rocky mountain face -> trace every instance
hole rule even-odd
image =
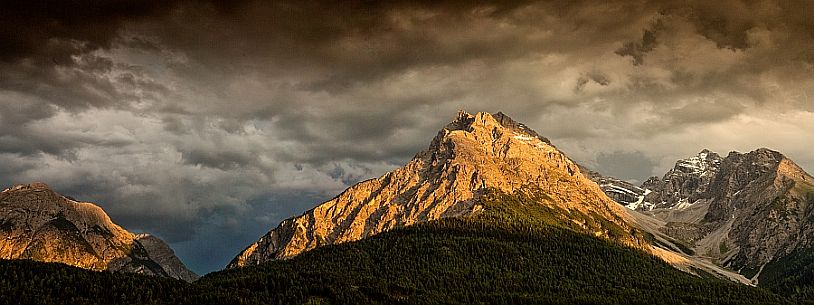
[[[419,153],[404,166],[377,178],[361,182],[349,188],[336,197],[299,216],[285,220],[242,252],[229,264],[230,268],[257,264],[271,260],[288,258],[319,246],[353,241],[383,232],[394,228],[446,217],[455,217],[477,213],[482,209],[477,200],[484,190],[490,189],[509,194],[520,192],[533,192],[544,198],[541,203],[569,211],[572,216],[569,220],[578,224],[589,234],[614,240],[624,244],[645,249],[649,246],[631,223],[630,216],[602,192],[597,185],[584,176],[578,166],[537,133],[501,113],[494,114],[461,112],[456,119],[441,130],[426,150]],[[623,233],[610,235],[610,231]],[[611,225],[619,230],[610,230]]]
[[[782,257],[799,248],[811,248],[814,235],[814,179],[788,158],[777,152],[766,149],[760,149],[746,154],[730,153],[723,161],[719,172],[711,181],[707,191],[699,200],[709,205],[703,219],[693,223],[700,227],[702,232],[711,231],[696,243],[699,253],[719,258],[722,264],[741,271],[750,277],[757,273],[767,263],[775,258]]]
[[[706,149],[692,158],[681,160],[662,179],[652,178],[640,187],[649,193],[644,197],[645,205],[635,207],[640,211],[664,222],[658,230],[688,245],[697,256],[709,258],[718,264],[732,269],[756,281],[763,267],[768,263],[780,259],[796,250],[814,248],[814,179],[791,160],[780,153],[765,148],[746,153],[731,152],[724,158]],[[652,202],[652,209],[647,207]]]
[[[174,254],[167,244],[156,237],[146,234],[135,235],[116,225],[100,207],[88,202],[80,202],[56,193],[43,183],[34,183],[23,185],[16,185],[0,192],[0,259],[28,259],[46,262],[58,262],[87,269],[119,271],[171,277],[188,281],[197,280],[197,275],[187,269]]]
[[[628,182],[612,177],[604,176],[600,173],[583,168],[583,172],[592,180],[598,184],[606,194],[617,202],[632,210],[646,211],[676,207],[687,207],[696,201],[706,190],[712,178],[717,172],[722,158],[715,153],[705,149],[695,156],[677,161],[674,167],[661,178],[653,176],[639,186],[634,185]]]
[[[643,189],[650,191],[643,201],[653,204],[648,207],[652,209],[677,207],[683,207],[693,203],[705,195],[712,180],[716,175],[721,165],[722,159],[718,154],[705,149],[695,156],[677,161],[673,169],[669,171],[660,179],[653,177],[647,180],[642,186]]]

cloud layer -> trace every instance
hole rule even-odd
[[[538,130],[575,159],[595,169],[639,181],[650,175],[660,175],[678,159],[708,148],[724,153],[730,150],[746,151],[765,146],[784,152],[810,171],[814,171],[811,134],[814,128],[814,5],[809,1],[691,1],[678,4],[657,1],[563,2],[559,1],[508,2],[406,1],[324,1],[114,1],[37,1],[0,3],[0,148],[0,182],[45,181],[67,195],[100,203],[117,222],[134,231],[150,231],[170,241],[184,260],[200,273],[221,268],[240,250],[281,220],[332,196],[354,182],[379,175],[402,164],[423,147],[458,110],[504,112]]]

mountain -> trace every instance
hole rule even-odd
[[[814,203],[814,179],[791,160],[778,152],[767,149],[759,149],[745,154],[733,152],[723,159],[711,152],[706,159],[700,159],[691,170],[676,173],[675,169],[666,175],[661,184],[654,184],[646,200],[662,199],[660,207],[650,212],[655,216],[669,222],[664,230],[673,236],[692,243],[699,254],[716,258],[720,264],[740,271],[750,277],[755,276],[763,266],[775,258],[784,256],[799,248],[811,247],[814,230],[814,217],[810,213]]]
[[[375,179],[364,181],[352,186],[336,197],[298,216],[285,220],[237,256],[227,267],[231,268],[252,265],[273,260],[289,258],[317,247],[357,240],[397,228],[438,219],[476,214],[484,208],[478,200],[486,188],[509,194],[537,194],[540,203],[557,211],[557,216],[579,224],[582,232],[642,249],[651,248],[625,211],[603,193],[599,187],[583,175],[578,166],[557,149],[545,138],[502,113],[492,114],[480,112],[474,115],[461,111],[456,118],[439,132],[427,149],[419,153],[404,166]]]
[[[597,183],[608,196],[617,202],[632,210],[643,211],[675,207],[684,208],[695,202],[706,190],[712,178],[717,172],[722,158],[714,152],[705,149],[695,156],[677,161],[673,169],[669,170],[662,178],[656,177],[651,177],[639,186],[613,177],[606,176],[586,168],[581,168],[590,179]]]
[[[28,259],[46,262],[59,262],[85,269],[119,271],[170,277],[190,281],[197,279],[196,275],[185,267],[168,246],[158,238],[147,234],[133,234],[115,224],[101,208],[91,203],[78,201],[55,192],[43,183],[33,183],[13,186],[0,192],[0,259]]]
[[[814,269],[814,211],[814,178],[807,173],[791,160],[779,152],[763,148],[747,153],[730,152],[725,158],[705,149],[695,156],[677,162],[675,167],[661,178],[651,178],[640,187],[648,193],[644,198],[645,205],[636,207],[640,212],[662,221],[657,230],[685,244],[695,256],[708,258],[717,264],[736,271],[762,286],[767,282],[780,283],[784,281],[784,274],[798,274],[804,270]]]

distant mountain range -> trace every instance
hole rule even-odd
[[[677,161],[674,167],[661,178],[655,177],[649,179],[639,187],[616,179],[594,174],[593,178],[607,194],[624,206],[662,221],[657,230],[682,242],[697,256],[709,258],[718,264],[736,271],[758,284],[766,277],[761,273],[767,266],[776,271],[792,255],[811,252],[814,232],[814,179],[790,159],[778,152],[763,148],[747,153],[730,152],[725,158],[708,150],[703,150],[695,156]]]
[[[168,282],[139,286],[121,294],[151,295],[142,302],[206,304],[210,303],[373,304],[526,303],[651,304],[782,304],[814,301],[814,258],[811,239],[814,210],[814,179],[782,154],[764,148],[744,154],[734,152],[724,157],[707,150],[679,162],[666,174],[636,185],[591,171],[572,161],[546,138],[504,114],[461,112],[420,152],[401,168],[352,186],[339,195],[298,216],[286,219],[236,256],[223,271],[210,274],[191,285]],[[118,270],[190,280],[195,278],[159,239],[130,233],[112,223],[98,207],[56,194],[41,183],[11,187],[0,195],[0,230],[2,258],[27,258],[49,262],[59,262],[94,270]],[[170,298],[153,297],[157,286],[184,294]],[[0,265],[0,272],[19,274],[17,264]],[[14,286],[10,293],[25,295],[33,290]],[[50,271],[26,277],[57,277]],[[47,294],[59,294],[65,291],[40,287]],[[76,273],[78,278],[94,277]]]

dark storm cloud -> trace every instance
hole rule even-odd
[[[653,3],[659,10],[659,15],[651,27],[644,29],[640,39],[629,41],[616,51],[619,55],[632,57],[635,64],[642,64],[647,53],[658,47],[658,34],[668,35],[672,33],[665,33],[662,21],[666,18],[681,18],[693,24],[695,31],[715,43],[717,47],[738,50],[748,49],[755,46],[756,42],[749,34],[757,28],[764,28],[772,32],[776,32],[793,39],[784,42],[789,43],[776,51],[786,54],[776,57],[776,61],[797,60],[811,61],[814,57],[813,53],[801,47],[811,46],[811,39],[814,32],[814,21],[810,17],[810,13],[814,11],[814,3],[805,0],[777,1],[750,1],[728,0],[715,2],[699,1]]]
[[[632,41],[626,42],[622,48],[616,50],[615,53],[621,56],[631,56],[634,65],[640,65],[644,63],[645,54],[653,50],[657,43],[656,32],[660,26],[658,22],[654,24],[653,28],[645,29],[640,41]]]
[[[0,47],[0,61],[11,62],[26,59],[38,62],[51,62],[57,65],[64,65],[71,62],[70,56],[84,53],[101,48],[106,49],[111,47],[113,41],[119,37],[121,29],[130,22],[160,17],[182,5],[188,6],[211,7],[227,13],[230,7],[243,1],[215,1],[137,0],[112,0],[106,1],[84,0],[65,1],[57,0],[34,0],[32,1],[3,1],[0,5],[0,39],[3,43]]]
[[[729,0],[716,2],[700,1],[690,1],[688,5],[674,4],[665,4],[665,12],[685,17],[693,23],[700,34],[716,43],[719,48],[746,49],[754,45],[749,36],[749,32],[757,27],[765,27],[769,29],[788,33],[792,35],[811,38],[814,22],[810,19],[810,14],[814,8],[814,3],[803,0],[775,1],[746,1]],[[807,41],[798,41],[802,43],[810,43]]]
[[[38,1],[3,1],[0,5],[0,26],[4,29],[0,34],[0,39],[4,42],[0,48],[0,59],[6,62],[29,58],[41,61],[51,61],[55,64],[63,64],[71,61],[70,56],[79,54],[98,48],[109,48],[113,39],[117,37],[120,27],[128,20],[148,16],[164,9],[168,2],[162,1],[57,1]]]
[[[272,3],[252,2],[235,8],[233,12],[241,18],[218,18],[206,10],[184,9],[169,17],[171,27],[163,22],[142,25],[162,36],[167,46],[190,51],[189,55],[209,61],[224,62],[217,72],[230,72],[221,69],[250,69],[260,62],[267,68],[305,70],[303,74],[318,73],[313,79],[300,84],[301,89],[333,92],[408,70],[429,66],[457,65],[474,60],[496,63],[512,58],[525,57],[536,51],[559,50],[582,47],[582,41],[600,40],[615,37],[619,28],[625,31],[627,24],[618,20],[596,18],[604,6],[595,9],[578,3],[505,1],[478,2],[432,1],[421,3],[410,1],[394,1],[376,2],[348,1],[328,4],[318,2],[294,3],[285,1]],[[573,32],[574,38],[560,37],[563,41],[553,45],[544,31],[561,31],[563,25]],[[619,1],[618,5],[624,7],[615,12],[625,17],[642,12],[643,8],[626,8],[636,6]],[[592,31],[605,30],[604,36]],[[577,24],[563,24],[566,19]]]
[[[0,4],[0,160],[0,182],[43,180],[74,197],[100,202],[115,220],[129,229],[151,231],[175,243],[199,271],[215,270],[232,257],[210,258],[200,253],[235,253],[282,219],[332,196],[351,183],[379,175],[402,164],[420,150],[458,110],[504,112],[538,130],[580,162],[625,179],[642,179],[705,147],[723,151],[771,146],[798,157],[805,168],[814,167],[805,138],[811,131],[814,91],[814,10],[810,1],[403,1],[116,1],[7,1]],[[215,249],[216,234],[230,249]]]

